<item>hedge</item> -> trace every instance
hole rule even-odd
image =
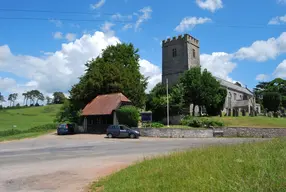
[[[128,125],[130,127],[138,127],[139,116],[139,112],[136,107],[132,106],[124,106],[116,110],[117,117],[120,125],[121,124]]]
[[[220,121],[214,120],[216,119],[211,119],[203,117],[198,117],[186,116],[181,120],[181,124],[187,126],[200,128],[198,127],[212,127],[210,126],[216,127],[220,127],[224,126],[224,123]]]

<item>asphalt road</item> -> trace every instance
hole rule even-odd
[[[11,142],[0,143],[0,192],[45,191],[49,192],[56,191],[84,191],[86,186],[92,181],[100,177],[127,166],[145,157],[159,154],[163,154],[174,151],[216,144],[233,144],[245,142],[260,141],[261,139],[224,138],[190,139],[176,139],[142,138],[133,140],[129,139],[105,139],[104,136],[90,135],[58,136],[54,135],[49,135],[38,138]]]

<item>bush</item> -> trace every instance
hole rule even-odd
[[[161,128],[165,126],[161,123],[157,122],[152,122],[151,125],[152,128]]]
[[[270,111],[278,111],[279,107],[281,103],[281,94],[278,92],[265,92],[263,95],[263,106],[269,110]]]
[[[13,129],[2,131],[0,131],[0,137],[2,137],[21,134],[27,133],[38,132],[46,132],[52,130],[56,130],[56,124],[44,124],[46,125],[42,125],[30,128],[30,129],[25,130]]]
[[[139,116],[139,112],[136,107],[132,106],[124,106],[120,108],[116,111],[116,112],[118,120],[120,124],[124,124],[129,126],[132,127],[136,127],[138,126]]]
[[[188,116],[184,117],[181,121],[181,125],[183,125],[193,127],[212,127],[210,126],[216,127],[220,127],[224,126],[224,124],[223,122],[208,118],[201,117],[197,117]]]

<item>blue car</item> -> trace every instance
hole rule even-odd
[[[109,125],[107,129],[107,137],[110,138],[115,138],[113,137],[122,138],[130,138],[134,139],[135,138],[139,138],[140,134],[140,132],[136,130],[134,130],[125,125]]]
[[[57,128],[57,134],[60,135],[69,134],[73,134],[74,132],[74,128],[73,124],[60,124]]]

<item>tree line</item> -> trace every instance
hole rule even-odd
[[[66,99],[66,98],[63,92],[55,92],[53,93],[53,97],[46,96],[38,90],[33,90],[29,91],[22,93],[23,98],[24,97],[22,106],[40,106],[39,101],[43,102],[46,101],[46,104],[63,104]],[[2,104],[7,101],[9,102],[9,107],[18,107],[22,105],[19,103],[18,102],[15,106],[15,103],[20,95],[17,93],[12,93],[7,96],[7,98],[5,98],[0,92],[0,105],[2,109]]]
[[[195,107],[198,106],[200,116],[202,113],[202,108],[204,108],[207,114],[211,116],[215,116],[220,114],[224,104],[227,93],[226,89],[220,86],[220,84],[206,69],[202,70],[201,67],[195,67],[188,70],[180,76],[178,83],[169,88],[169,112],[170,116],[182,115],[186,115],[190,114],[190,104],[194,104],[191,112],[194,117],[195,115]],[[152,111],[154,121],[161,121],[167,114],[167,110],[166,87],[159,83],[151,90],[151,92],[147,95],[146,110]]]
[[[285,80],[281,78],[277,78],[273,80],[268,82],[259,82],[254,89],[255,96],[258,103],[260,103],[266,112],[269,111],[275,112],[280,111],[285,112],[286,106],[286,80]]]

